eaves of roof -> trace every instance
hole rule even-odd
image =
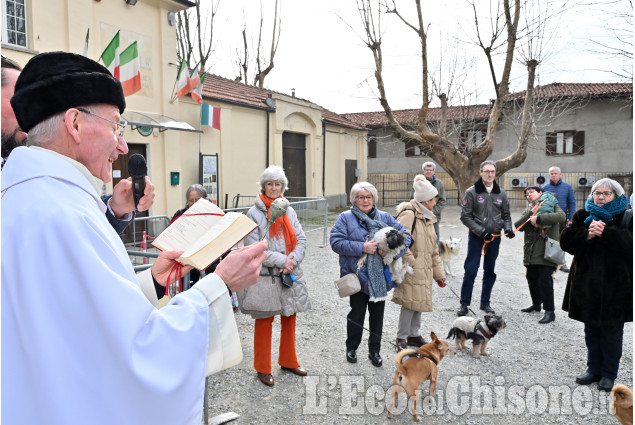
[[[262,110],[275,111],[275,109],[268,106],[265,102],[265,100],[275,94],[289,97],[283,93],[273,91],[269,89],[248,85],[212,74],[207,74],[204,81],[204,85],[202,95],[204,99],[217,101],[240,106]],[[305,99],[295,98],[310,103],[311,103],[322,110],[322,119],[327,122],[337,126],[345,127],[358,130],[365,130],[367,129],[343,116],[330,111]]]

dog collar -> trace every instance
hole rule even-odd
[[[415,357],[423,359],[428,359],[432,361],[435,365],[439,365],[438,364],[437,360],[430,356],[423,354],[421,354],[417,352],[417,353],[410,355],[410,357]]]
[[[476,325],[475,327],[477,331],[480,331],[486,338],[491,339],[495,336],[495,334],[491,334],[484,329],[480,323],[480,320],[479,320]]]

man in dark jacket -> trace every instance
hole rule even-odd
[[[488,313],[495,313],[490,304],[491,292],[496,279],[495,264],[499,251],[501,232],[504,228],[504,234],[510,239],[514,237],[508,200],[505,191],[499,187],[495,180],[496,172],[496,165],[494,161],[487,160],[480,164],[480,179],[466,191],[462,202],[461,221],[469,230],[467,254],[464,265],[464,276],[461,291],[461,305],[457,313],[460,317],[466,315],[471,301],[474,282],[480,265],[481,251],[485,252],[483,264],[484,271],[480,303],[480,309]]]

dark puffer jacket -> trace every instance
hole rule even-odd
[[[583,221],[590,215],[583,208],[575,213],[570,227],[564,229],[560,236],[561,248],[574,256],[570,270],[563,300],[563,310],[568,312],[570,318],[595,326],[616,325],[627,322],[632,322],[633,314],[633,248],[632,219],[626,229],[620,227],[624,213],[617,214],[605,227],[602,236],[588,239],[588,227]]]

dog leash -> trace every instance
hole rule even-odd
[[[513,231],[514,235],[516,233],[535,216],[542,205],[545,201],[544,199],[543,201],[536,205],[533,210],[531,216],[523,223],[517,228]],[[487,245],[495,240],[496,237],[500,237],[503,235],[501,234],[492,234],[492,238],[489,240],[484,241],[483,247],[482,247],[481,251],[481,255],[484,256],[486,255]]]
[[[360,324],[357,323],[349,318],[347,318],[347,321],[367,331],[371,334],[378,337],[383,341],[388,343],[394,347],[397,348],[396,344],[388,340],[374,332],[371,331],[364,326]]]
[[[477,316],[475,312],[471,309],[469,305],[465,304],[461,299],[459,295],[450,287],[447,285],[446,285],[451,292],[455,295],[462,305],[466,306],[466,307],[475,317]]]

